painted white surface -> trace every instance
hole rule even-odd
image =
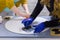
[[[0,38],[0,40],[60,40],[60,38]]]
[[[1,15],[0,17],[0,23],[4,22],[3,21],[3,19]]]
[[[5,24],[6,29],[12,32],[22,34],[33,34],[34,32],[34,30],[30,31],[27,32],[22,30],[22,28],[25,26],[22,24],[22,20],[25,18],[20,18],[22,19],[17,20],[19,19],[13,19],[9,21]],[[47,20],[47,19],[41,17],[37,17],[35,21],[33,22],[38,22],[35,24],[38,24]]]

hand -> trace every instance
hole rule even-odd
[[[38,33],[42,32],[45,28],[45,23],[43,22],[44,23],[40,23],[40,24],[36,26],[34,33]]]
[[[29,18],[25,19],[21,22],[23,23],[25,27],[29,26],[33,21],[33,18]]]
[[[30,14],[26,14],[25,17],[28,18],[30,17]]]

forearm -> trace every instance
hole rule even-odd
[[[60,20],[59,18],[56,19],[44,22],[46,27],[55,27],[60,25],[59,19]]]
[[[17,14],[17,15],[25,17],[29,17],[29,15],[21,12],[16,6],[14,6],[10,9]]]
[[[54,0],[50,0],[50,5],[49,3],[50,7],[47,6],[47,7],[50,13],[51,12],[54,10]]]
[[[27,14],[28,12],[29,14],[28,5],[28,4],[22,4],[22,6]]]
[[[32,13],[30,17],[34,18],[34,19],[38,16],[42,9],[43,9],[44,5],[40,4],[40,0],[38,0],[38,1],[35,8]]]

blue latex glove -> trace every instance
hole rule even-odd
[[[43,22],[44,23],[40,23],[40,24],[36,26],[34,33],[39,33],[45,29],[45,23]]]
[[[33,22],[33,18],[27,18],[29,19],[24,19],[22,22],[26,28]]]

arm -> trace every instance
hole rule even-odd
[[[18,7],[19,7],[20,3],[21,4],[27,14],[29,14],[28,6],[27,1],[28,0],[20,0],[14,4]]]
[[[43,22],[35,26],[36,27],[34,33],[38,33],[42,32],[45,28],[50,27],[48,28],[52,27],[56,27],[60,25],[59,19],[60,20],[59,18],[52,20]]]
[[[23,5],[22,6],[24,9],[26,13],[26,14],[30,15],[29,12],[27,4],[27,0],[20,0],[14,4],[17,6],[15,7],[19,7],[19,5]]]
[[[15,6],[14,6],[10,9],[18,15],[21,16],[28,18],[30,16],[27,14],[23,13]]]
[[[6,2],[6,6],[15,13],[20,16],[22,16],[28,18],[30,16],[27,14],[22,13],[16,6],[15,7],[14,0],[10,0]]]
[[[50,16],[54,9],[54,0],[50,0],[49,5],[50,6],[47,6],[48,11],[49,9],[50,14]]]
[[[29,12],[27,4],[22,4],[22,6],[27,14],[29,14]]]
[[[40,4],[40,1],[42,0],[38,0],[38,1],[35,8],[32,13],[30,17],[35,19],[39,14],[42,10],[44,6],[45,5]]]
[[[28,0],[21,0],[21,2],[22,6],[27,14],[31,14],[29,13],[28,4]]]

